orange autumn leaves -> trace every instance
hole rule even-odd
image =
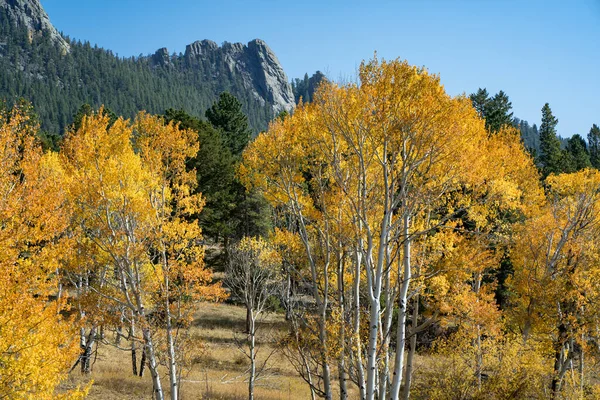
[[[24,107],[15,107],[12,111],[2,113],[0,125],[0,197],[0,333],[0,397],[15,399],[79,399],[85,395],[86,390],[75,390],[60,396],[55,393],[55,387],[65,378],[65,373],[77,352],[71,320],[59,314],[67,308],[63,298],[50,302],[48,297],[56,294],[57,280],[55,273],[62,251],[62,234],[68,226],[68,219],[65,211],[66,195],[62,187],[64,174],[60,161],[55,154],[44,154],[34,138],[37,127],[28,117]]]
[[[322,346],[319,362],[326,374],[331,365],[353,363],[349,370],[356,371],[362,398],[373,399],[375,391],[397,397],[403,357],[397,359],[394,388],[389,394],[385,382],[390,370],[387,336],[395,335],[397,349],[407,348],[403,322],[393,329],[382,317],[390,307],[399,310],[412,300],[411,308],[445,326],[457,328],[472,352],[479,387],[474,390],[485,394],[482,372],[488,364],[483,349],[493,344],[497,355],[519,351],[534,351],[537,360],[551,366],[553,358],[541,344],[542,336],[525,346],[517,345],[520,339],[506,333],[527,330],[527,324],[535,325],[538,333],[556,329],[557,304],[552,299],[562,298],[574,310],[560,323],[574,329],[595,318],[593,281],[599,273],[584,263],[593,259],[594,221],[585,224],[586,236],[574,236],[568,225],[577,213],[591,218],[593,208],[584,205],[595,200],[594,172],[548,178],[546,194],[540,184],[538,173],[515,128],[506,127],[491,135],[467,98],[447,96],[437,77],[401,61],[373,61],[362,63],[359,73],[360,84],[323,83],[311,104],[301,104],[292,116],[276,121],[247,148],[239,174],[246,186],[260,189],[268,200],[294,222],[289,230],[280,229],[276,237],[305,280],[312,282],[317,302],[328,303],[332,314],[322,313],[320,324],[333,327],[336,310],[344,310],[346,320],[361,323],[351,334],[363,340],[346,342],[348,358],[335,360],[327,350],[335,330],[321,329]],[[504,256],[513,261],[514,274],[506,283],[497,281],[496,274]],[[499,310],[494,293],[500,283],[510,294],[507,310]],[[555,252],[560,272],[548,272],[548,254],[531,252],[535,249]],[[550,373],[543,367],[532,369],[532,381],[542,382],[540,373]],[[564,279],[573,262],[581,267]],[[562,234],[568,243],[555,251]],[[370,328],[368,350],[361,349]],[[565,346],[565,338],[550,344],[555,347]],[[379,282],[389,282],[389,289],[382,291]],[[381,377],[378,389],[371,374]],[[577,330],[571,337],[591,334]],[[541,314],[550,327],[538,321]],[[339,270],[332,268],[334,262],[342,266]],[[417,315],[411,324],[424,319]],[[369,364],[360,360],[369,356]]]
[[[141,112],[134,122],[118,119],[111,127],[103,112],[84,118],[81,129],[66,134],[61,153],[43,152],[35,139],[36,128],[23,110],[17,108],[5,114],[0,129],[0,188],[2,192],[0,241],[3,272],[0,277],[0,397],[48,399],[60,396],[55,390],[78,355],[74,320],[64,318],[60,311],[68,311],[66,290],[59,289],[62,273],[76,274],[85,271],[108,271],[125,256],[139,264],[138,275],[139,292],[150,309],[161,307],[166,274],[171,275],[170,297],[187,299],[177,304],[180,318],[184,317],[183,309],[193,307],[194,301],[218,299],[224,297],[224,289],[212,283],[212,272],[204,267],[201,229],[195,220],[186,218],[202,210],[202,197],[194,192],[196,182],[194,171],[186,171],[185,161],[196,154],[199,146],[195,132],[180,130],[175,124],[165,125],[161,119]],[[127,293],[117,291],[107,284],[88,294],[105,301],[82,300],[84,304],[96,304],[87,315],[93,320],[110,320],[116,302],[128,303]],[[80,399],[86,392],[76,390],[61,396]],[[157,249],[163,249],[167,259],[159,263],[155,256]]]

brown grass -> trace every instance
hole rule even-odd
[[[195,314],[190,333],[194,363],[182,379],[181,386],[181,398],[185,400],[199,399],[234,400],[247,398],[247,384],[244,380],[247,363],[247,359],[239,350],[236,344],[236,333],[243,329],[245,318],[245,310],[241,307],[225,304],[201,304]],[[90,377],[82,377],[76,369],[71,375],[69,381],[64,384],[65,388],[72,387],[86,382],[91,378],[94,382],[88,398],[94,400],[139,399],[151,399],[152,383],[148,370],[143,378],[133,376],[131,370],[131,354],[108,345],[99,347],[97,359]],[[310,399],[310,393],[307,386],[285,358],[279,353],[275,353],[271,360],[272,369],[268,377],[261,381],[255,391],[255,398],[259,400],[281,400]],[[273,350],[272,338],[285,333],[286,325],[281,315],[268,315],[261,326],[262,336],[258,338],[261,343],[259,358],[264,357]],[[168,375],[162,370],[163,386],[168,387]]]

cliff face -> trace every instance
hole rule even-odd
[[[190,66],[200,62],[210,63],[214,72],[217,73],[225,67],[229,74],[240,77],[245,90],[249,91],[255,99],[264,106],[269,105],[275,115],[282,111],[291,111],[295,106],[294,97],[291,86],[285,73],[274,52],[269,48],[265,42],[259,39],[255,39],[244,45],[240,43],[225,43],[220,47],[214,42],[209,40],[197,41],[187,46],[183,56]],[[159,49],[152,59],[159,64],[164,64],[165,60],[166,49]]]
[[[38,0],[0,0],[0,7],[5,9],[9,17],[19,26],[25,27],[29,32],[30,36],[36,35],[40,35],[44,32],[48,33],[54,42],[58,44],[64,52],[69,52],[70,48],[69,45],[52,24],[47,14]]]
[[[19,98],[29,99],[38,113],[44,130],[61,134],[79,107],[86,103],[93,107],[106,106],[119,115],[131,117],[141,110],[159,114],[168,108],[183,109],[195,116],[202,116],[223,91],[228,91],[239,99],[254,131],[258,132],[267,128],[269,122],[282,111],[291,111],[295,106],[292,88],[276,56],[264,41],[256,39],[245,45],[240,43],[225,43],[221,46],[209,40],[197,41],[187,46],[184,54],[172,55],[165,47],[146,57],[119,58],[110,51],[77,41],[68,43],[52,25],[39,0],[0,0],[0,18],[10,20],[10,24],[0,23],[0,67],[4,88],[0,92],[0,98],[11,102]],[[26,46],[23,40],[28,34],[30,38],[30,45]]]

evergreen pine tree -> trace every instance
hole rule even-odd
[[[474,93],[469,96],[472,102],[473,106],[481,118],[486,118],[486,114],[487,106],[490,100],[489,95],[486,88],[479,88],[476,93]]]
[[[587,137],[589,146],[589,150],[590,160],[593,167],[600,170],[600,128],[594,123],[589,132]]]
[[[551,109],[547,102],[542,109],[542,122],[539,129],[540,137],[540,155],[539,159],[542,169],[543,176],[545,177],[553,173],[559,173],[563,172],[563,168],[562,164],[564,160],[561,148],[561,144],[556,131],[556,125],[558,124],[558,120],[553,115]]]
[[[568,140],[566,150],[569,155],[569,161],[571,164],[568,172],[574,172],[583,169],[591,167],[590,155],[589,155],[586,143],[584,139],[579,135],[577,134]]]
[[[485,109],[486,128],[493,133],[497,132],[504,126],[512,125],[513,119],[513,113],[509,111],[512,109],[512,105],[507,95],[503,91],[499,91],[496,95],[486,102],[484,107]]]
[[[247,116],[243,113],[241,104],[237,98],[228,92],[223,92],[215,103],[206,111],[205,115],[214,128],[219,129],[222,133],[225,142],[234,157],[239,157],[249,141],[252,133],[250,129]]]

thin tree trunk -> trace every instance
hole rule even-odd
[[[168,350],[169,376],[170,386],[170,396],[171,400],[178,400],[178,395],[179,391],[178,389],[177,368],[176,359],[174,338],[173,334],[172,319],[170,308],[169,295],[169,281],[168,274],[165,270],[165,298],[166,326],[166,331]]]
[[[390,249],[388,245],[386,256],[386,263],[383,295],[385,304],[385,311],[383,316],[383,320],[381,324],[382,330],[382,366],[379,378],[379,395],[378,400],[387,400],[390,373],[389,369],[390,361],[390,345],[391,339],[390,335],[392,327],[393,313],[393,299],[395,295],[391,282],[390,269]]]
[[[344,268],[343,253],[341,249],[339,250],[338,271],[338,300],[340,309],[341,323],[338,343],[339,343],[338,374],[340,394],[340,400],[346,400],[348,396],[347,383],[346,385],[347,375],[345,363],[346,347],[346,314],[345,307],[344,284]]]
[[[287,284],[285,294],[285,303],[286,307],[285,318],[286,321],[290,321],[292,316],[291,314],[292,312],[291,304],[292,298],[292,282],[291,275],[288,270],[287,275]]]
[[[91,371],[91,357],[96,338],[96,326],[91,326],[90,333],[87,339],[83,353],[81,357],[81,374],[89,374]]]
[[[298,211],[293,206],[293,210],[298,217],[298,221],[300,230],[300,235],[308,257],[312,279],[312,289],[314,298],[318,308],[318,323],[320,351],[320,360],[322,368],[322,377],[324,396],[326,400],[332,400],[331,371],[328,358],[326,321],[327,319],[328,293],[328,269],[327,265],[328,261],[326,261],[323,271],[324,283],[325,288],[322,298],[318,287],[319,282],[316,263],[313,257],[309,237],[302,213]],[[328,260],[329,255],[325,256]]]
[[[410,257],[411,245],[411,241],[409,237],[409,231],[410,217],[405,214],[403,223],[404,235],[404,250],[403,248],[404,257],[403,261],[404,267],[404,271],[402,284],[399,297],[399,306],[397,327],[396,352],[395,363],[392,386],[390,394],[390,400],[398,400],[402,381],[402,373],[404,358],[405,342],[406,306],[411,276],[411,261]]]
[[[250,317],[250,328],[248,332],[249,342],[250,364],[248,387],[249,400],[254,400],[254,392],[256,372],[256,367],[255,340],[255,321],[252,312],[249,306],[247,309],[249,313]]]
[[[131,323],[130,326],[129,337],[131,341],[131,349],[132,367],[132,371],[134,376],[138,376],[137,365],[136,345],[135,334],[135,323],[132,315]]]
[[[306,370],[306,380],[309,386],[311,393],[311,400],[316,400],[316,395],[313,383],[312,377],[312,373],[310,369],[310,367],[304,353],[298,345],[298,353],[299,353],[303,363],[303,365]],[[296,334],[296,342],[298,342],[298,334]]]
[[[419,295],[417,294],[414,299],[412,318],[412,328],[413,332],[410,340],[410,344],[405,371],[403,394],[403,400],[410,400],[410,392],[412,381],[412,375],[414,358],[415,352],[416,354],[417,336],[416,329],[418,325],[419,307]]]
[[[132,339],[131,342],[131,350],[132,368],[132,372],[134,376],[137,376],[138,374],[137,368],[137,364],[136,347],[135,340]]]
[[[250,308],[247,307],[246,311],[246,315],[245,332],[243,333],[250,334],[251,330],[252,321],[252,314]]]
[[[366,400],[366,388],[362,354],[362,343],[360,333],[360,286],[361,276],[362,254],[359,248],[356,252],[355,266],[353,288],[354,313],[353,330],[356,361],[357,377],[361,400]]]
[[[171,400],[178,400],[178,389],[177,368],[175,354],[175,349],[172,325],[170,316],[168,315],[167,318],[167,327],[166,329],[168,346],[169,360],[170,393]],[[167,310],[167,314],[171,314],[168,312]]]
[[[145,369],[147,364],[146,360],[147,361],[146,351],[144,350],[142,350],[141,358],[140,363],[139,371],[138,375],[139,377],[143,377],[145,372]]]
[[[370,312],[369,327],[370,329],[368,346],[367,351],[368,356],[367,363],[367,371],[366,394],[367,400],[375,400],[375,388],[377,365],[377,348],[378,330],[380,305],[378,296],[373,296],[370,300]]]
[[[158,366],[156,361],[156,357],[151,335],[148,328],[142,329],[145,345],[145,350],[144,352],[149,362],[149,366],[150,372],[152,376],[153,386],[153,398],[156,400],[164,400],[164,395],[161,382],[160,376],[158,370]]]
[[[329,364],[326,346],[327,336],[325,324],[326,312],[324,308],[321,313],[321,320],[319,323],[319,338],[323,347],[321,357],[322,366],[323,370],[323,386],[326,400],[332,400],[331,372]]]
[[[478,385],[478,390],[481,391],[482,387],[482,379],[483,359],[481,337],[481,326],[477,323],[476,329],[477,333],[476,342],[477,351],[476,358],[476,374]],[[478,295],[481,287],[481,282],[482,276],[481,274],[477,274],[475,286],[475,293]],[[477,296],[477,302],[479,301]]]

